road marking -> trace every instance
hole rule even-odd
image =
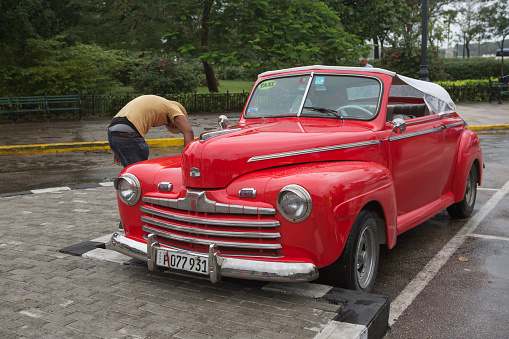
[[[471,234],[467,235],[470,237],[474,237],[483,239],[492,240],[498,240],[509,241],[509,237],[496,236],[479,234]]]
[[[389,326],[392,326],[418,295],[429,283],[447,261],[465,241],[466,237],[472,234],[481,222],[487,215],[502,199],[509,191],[509,180],[501,189],[497,191],[465,225],[434,257],[417,275],[396,298],[390,305]]]
[[[32,190],[30,191],[34,194],[47,193],[53,193],[62,191],[71,190],[71,188],[67,187],[52,187],[54,188],[40,189]]]
[[[483,188],[479,187],[478,190],[481,191],[499,191],[499,189],[495,188]]]

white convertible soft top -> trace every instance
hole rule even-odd
[[[315,65],[311,66],[297,67],[285,69],[270,71],[259,74],[259,78],[261,77],[289,72],[296,72],[303,71],[307,72],[311,70],[323,70],[352,71],[368,73],[380,73],[392,76],[393,79],[390,96],[394,96],[419,97],[423,98],[430,111],[439,114],[452,113],[456,111],[456,106],[449,94],[444,88],[439,85],[429,82],[410,78],[405,76],[399,75],[394,72],[379,68],[352,67],[332,66]],[[408,89],[409,85],[412,89]]]
[[[439,114],[452,113],[456,111],[456,106],[449,94],[444,88],[437,84],[430,82],[414,79],[400,75],[395,75],[393,78],[393,85],[391,88],[391,95],[392,97],[394,87],[405,86],[410,86],[418,91],[423,93],[419,96],[424,98],[424,100],[430,111]]]

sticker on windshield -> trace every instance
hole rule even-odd
[[[258,87],[259,90],[263,90],[270,89],[276,86],[277,82],[274,80],[272,81],[266,81],[259,84]]]
[[[256,114],[259,108],[259,106],[257,105],[251,105],[253,106],[249,107],[246,113],[247,117],[248,116]]]
[[[323,85],[324,83],[325,77],[316,77],[315,80],[315,85]]]

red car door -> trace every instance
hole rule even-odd
[[[406,120],[406,130],[401,133],[393,133],[389,139],[391,170],[395,184],[398,220],[398,231],[402,232],[415,223],[419,218],[424,219],[430,212],[437,213],[436,209],[444,203],[444,199],[451,199],[451,189],[455,160],[456,147],[460,128],[451,114],[444,116],[436,114]],[[388,124],[388,128],[392,128],[392,124]]]

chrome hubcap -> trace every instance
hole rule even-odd
[[[372,229],[376,226],[373,220],[367,220],[368,225],[364,228],[357,244],[356,259],[356,276],[358,283],[361,288],[366,288],[370,283],[373,277],[376,258],[376,248],[375,234]]]
[[[469,206],[473,203],[474,195],[474,186],[476,185],[475,180],[475,178],[473,170],[470,170],[468,178],[465,193],[465,200]]]

